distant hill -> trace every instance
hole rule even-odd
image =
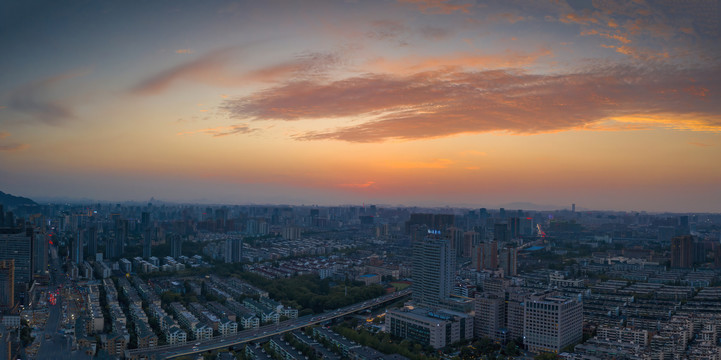
[[[15,196],[0,191],[0,202],[4,207],[6,211],[10,208],[14,208],[26,205],[33,206],[38,204],[34,201],[28,198]]]

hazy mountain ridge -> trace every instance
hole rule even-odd
[[[12,207],[16,207],[26,205],[38,205],[36,202],[28,198],[5,193],[0,190],[0,202],[6,209]]]

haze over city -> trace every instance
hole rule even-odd
[[[165,201],[216,203],[466,205],[477,207],[522,202],[593,209],[718,212],[721,201],[721,95],[719,2],[635,1],[493,1],[398,0],[376,1],[231,2],[227,1],[79,2],[22,1],[0,3],[0,28],[5,56],[0,57],[0,190],[22,196],[148,201],[151,197]]]

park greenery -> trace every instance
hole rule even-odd
[[[372,285],[366,286],[359,282],[347,281],[335,284],[332,279],[321,279],[316,275],[303,275],[290,278],[268,279],[254,273],[244,272],[236,275],[251,284],[268,292],[271,298],[293,307],[305,310],[309,309],[314,313],[319,313],[328,310],[347,306],[383,295],[385,291],[381,285]],[[306,311],[303,315],[310,313]]]

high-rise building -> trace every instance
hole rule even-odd
[[[474,231],[468,231],[463,234],[463,241],[461,249],[461,255],[464,257],[471,257],[473,248],[477,246],[481,241],[481,233]]]
[[[690,234],[690,231],[689,216],[685,215],[679,217],[678,227],[677,231],[677,235],[686,235]]]
[[[446,230],[446,236],[451,242],[451,247],[454,251],[457,257],[459,257],[462,255],[463,241],[464,233],[462,229],[455,227],[451,227]]]
[[[479,243],[472,251],[472,266],[476,271],[485,270],[493,270],[498,268],[498,243],[494,240],[489,242]]]
[[[34,233],[32,227],[23,228],[19,227],[6,228],[0,229],[0,260],[14,260],[14,267],[15,271],[14,278],[16,291],[24,291],[32,279],[33,262],[32,252]]]
[[[483,337],[499,341],[506,341],[506,315],[505,300],[503,293],[499,294],[495,293],[482,293],[476,295],[475,302],[475,309],[474,328],[476,337]]]
[[[237,263],[242,262],[242,254],[243,246],[241,237],[235,237],[227,239],[226,238],[225,257],[225,263]]]
[[[129,220],[125,219],[117,218],[115,225],[115,232],[114,236],[109,240],[107,245],[106,252],[109,258],[114,258],[121,257],[123,254],[128,241],[130,229],[130,225]]]
[[[78,265],[82,264],[83,260],[84,260],[83,255],[84,254],[83,249],[83,243],[84,231],[81,229],[77,229],[79,230],[75,231],[76,235],[74,239],[72,240],[70,248],[71,252],[71,258],[72,262]]]
[[[98,247],[97,226],[94,224],[90,224],[86,230],[86,236],[85,236],[87,243],[87,256],[94,258],[96,253],[98,252]]]
[[[33,267],[33,273],[36,278],[47,279],[48,253],[48,243],[51,237],[43,232],[35,230],[33,240],[34,244],[32,249],[33,253],[33,257],[32,261]]]
[[[520,296],[513,296],[518,294],[509,293],[509,298],[506,305],[506,325],[507,331],[506,336],[508,340],[515,340],[522,339],[524,330],[525,306],[525,300]],[[520,344],[521,340],[516,342]]]
[[[517,248],[513,247],[506,247],[501,251],[500,262],[501,267],[504,271],[504,276],[517,276],[517,256],[518,252]]]
[[[581,302],[574,298],[561,297],[554,294],[547,293],[533,296],[525,302],[524,339],[524,344],[528,350],[535,353],[546,352],[558,353],[562,349],[582,340],[583,332],[583,307]]]
[[[438,307],[447,301],[451,293],[456,267],[456,257],[454,249],[452,249],[450,240],[440,238],[439,232],[428,231],[430,232],[424,239],[413,244],[413,266],[412,271],[413,285],[413,299],[416,304],[432,307]]]
[[[518,238],[521,234],[521,218],[517,217],[510,217],[508,220],[508,230],[510,234],[510,239],[514,239]]]
[[[182,254],[182,239],[180,235],[178,234],[172,234],[170,238],[171,255],[174,259],[178,259]]]
[[[148,259],[152,256],[151,252],[152,246],[152,238],[153,240],[152,231],[152,227],[147,227],[144,232],[143,239],[142,250],[142,254],[144,259]]]
[[[691,268],[693,265],[693,236],[689,235],[685,235],[683,236],[678,236],[671,239],[671,268]]]
[[[7,260],[0,260],[0,311],[11,309],[14,307],[14,295],[15,281],[14,277],[15,273],[14,259]]]
[[[148,212],[142,212],[141,215],[141,226],[143,230],[149,229],[148,228],[151,226],[150,221],[151,223],[150,213]]]
[[[498,224],[494,224],[494,236],[493,240],[494,240],[503,244],[504,243],[509,242],[511,239],[511,234],[509,230],[508,225],[507,223],[496,223]]]

